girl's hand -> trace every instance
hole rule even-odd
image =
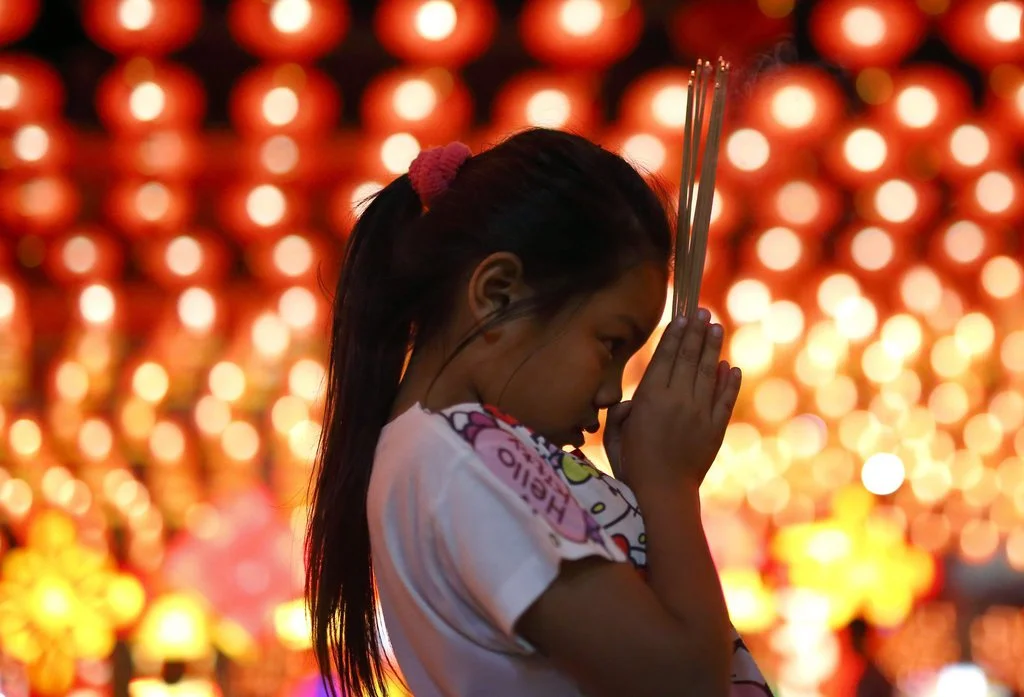
[[[625,481],[625,473],[621,465],[621,438],[623,426],[631,411],[631,401],[623,401],[609,408],[607,413],[604,432],[603,445],[614,477],[621,481]]]
[[[628,418],[620,425],[618,471],[628,471],[631,487],[655,490],[664,487],[699,487],[719,450],[739,392],[741,380],[740,371],[719,360],[723,342],[723,331],[720,325],[709,325],[710,313],[702,308],[694,321],[686,323],[685,318],[676,318],[666,329],[628,409]]]

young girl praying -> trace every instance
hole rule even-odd
[[[665,203],[626,161],[577,135],[532,129],[474,156],[460,143],[422,152],[408,171],[374,196],[351,233],[334,300],[323,437],[314,478],[308,536],[307,585],[316,656],[329,686],[337,675],[342,695],[381,695],[388,666],[382,651],[379,606],[398,667],[414,697],[763,697],[771,692],[732,626],[701,522],[698,489],[721,445],[740,386],[740,372],[720,359],[724,333],[706,311],[670,322],[631,401],[621,401],[624,366],[655,331],[663,311],[674,243]],[[606,409],[604,445],[616,478],[600,473],[578,449]]]

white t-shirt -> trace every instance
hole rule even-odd
[[[388,637],[402,673],[415,697],[573,697],[582,694],[577,686],[512,631],[516,622],[556,577],[562,561],[594,556],[631,564],[643,575],[646,564],[644,525],[634,494],[622,483],[601,473],[579,454],[568,454],[497,410],[477,404],[463,404],[434,413],[415,405],[386,426],[379,441],[368,495],[368,515],[375,576]],[[771,694],[746,648],[737,635],[733,663],[733,697],[763,697]]]

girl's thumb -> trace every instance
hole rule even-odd
[[[627,400],[614,405],[608,409],[607,420],[607,425],[610,426],[614,425],[618,427],[630,414],[632,402]]]

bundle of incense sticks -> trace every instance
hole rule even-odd
[[[698,61],[696,69],[692,71],[688,87],[683,150],[682,175],[680,180],[673,294],[673,316],[683,313],[692,318],[698,309],[712,210],[718,157],[730,65],[719,57],[716,64],[703,60]],[[710,114],[705,113],[710,92]]]

